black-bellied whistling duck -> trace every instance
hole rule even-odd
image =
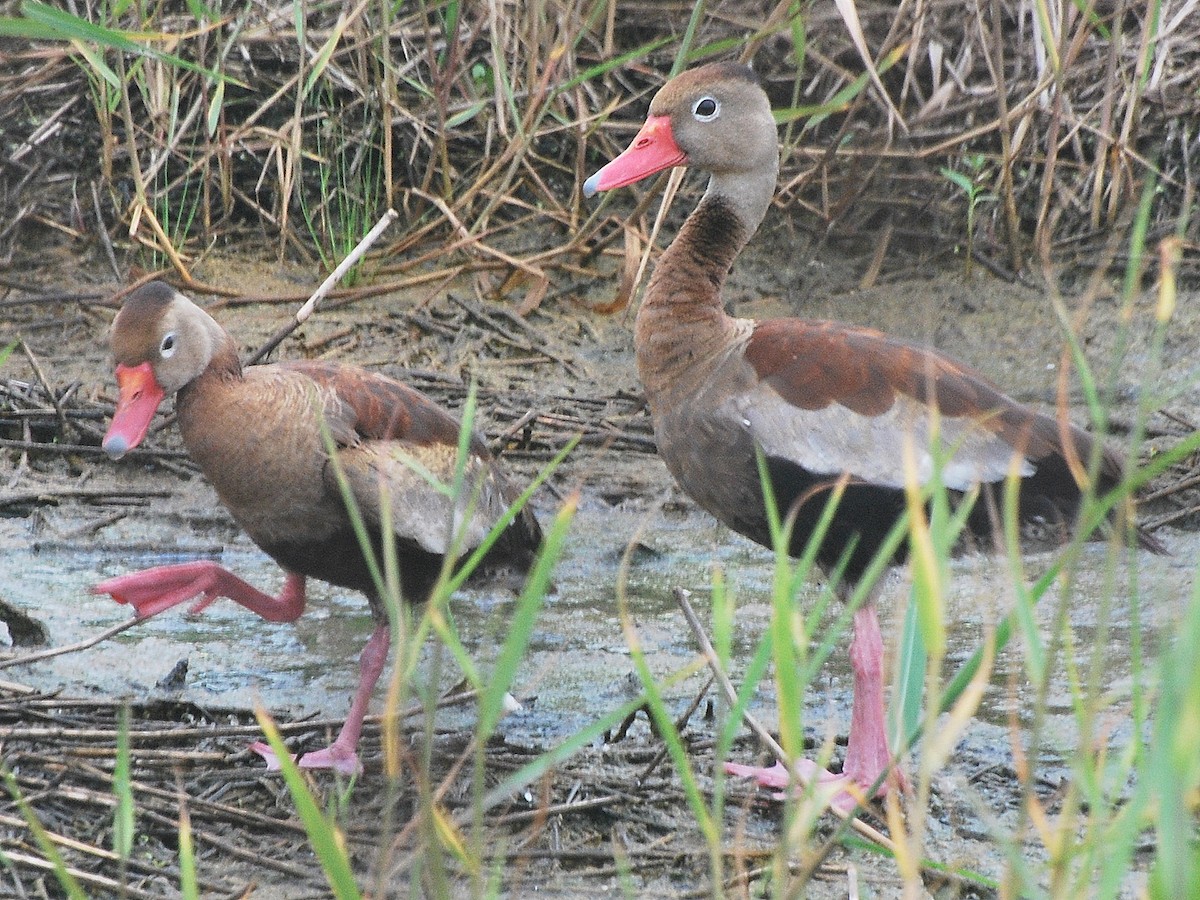
[[[940,470],[945,487],[961,492],[1002,482],[1011,470],[1020,474],[1020,514],[1024,523],[1062,531],[1074,523],[1082,494],[1068,463],[1065,440],[1086,466],[1094,441],[1087,433],[1019,405],[972,370],[932,350],[868,329],[827,321],[784,319],[759,322],[729,317],[722,308],[721,288],[737,255],[763,220],[775,190],[779,159],[776,130],[767,96],[749,67],[719,62],[686,72],[668,82],[653,98],[646,121],[628,148],[585,182],[585,195],[626,185],[669,167],[694,166],[711,174],[706,193],[660,259],[647,286],[634,328],[637,365],[651,411],[659,454],[683,490],[727,526],[761,544],[771,544],[755,453],[761,448],[780,510],[797,516],[789,550],[796,556],[806,547],[835,482],[846,478],[847,486],[816,558],[829,571],[849,549],[841,591],[858,581],[904,508],[904,445],[913,447],[918,475],[925,481],[934,469],[933,441],[949,459]],[[855,699],[843,774],[866,790],[883,774],[891,759],[884,721],[881,636],[873,596],[854,614],[851,652]],[[978,501],[967,526],[987,543],[997,504]],[[766,786],[783,787],[790,777],[782,765],[766,771],[733,766],[731,772],[757,775]],[[1098,476],[1100,492],[1115,486],[1122,473],[1115,456],[1104,454]],[[879,791],[903,780],[894,773]]]
[[[132,292],[114,320],[111,338],[121,396],[102,446],[116,459],[141,442],[162,399],[175,393],[177,418],[185,445],[241,528],[287,572],[284,588],[277,598],[259,591],[211,560],[150,569],[104,581],[92,589],[131,604],[138,616],[149,616],[197,597],[193,613],[226,596],[269,621],[294,621],[303,613],[308,576],[367,594],[376,626],[360,658],[361,678],[344,725],[331,747],[302,756],[300,766],[357,772],[357,746],[372,690],[386,661],[390,637],[385,609],[352,526],[321,431],[323,421],[337,448],[337,461],[366,524],[378,561],[385,539],[395,540],[404,600],[426,601],[457,535],[459,554],[470,554],[503,516],[517,495],[478,436],[471,437],[465,492],[454,500],[432,486],[412,461],[448,485],[455,472],[460,424],[422,393],[396,381],[351,365],[301,361],[242,368],[233,339],[207,312],[167,285],[156,281]],[[528,568],[542,536],[530,509],[517,513],[488,553],[484,565]],[[381,520],[381,494],[390,495],[391,523]],[[277,762],[262,743],[253,745],[273,767]]]

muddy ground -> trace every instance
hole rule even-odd
[[[526,710],[507,719],[487,755],[489,784],[629,699],[633,669],[615,608],[619,560],[634,540],[628,595],[655,672],[665,675],[691,662],[696,648],[672,597],[676,587],[690,589],[704,617],[714,558],[729,572],[740,606],[738,646],[743,666],[769,615],[770,554],[719,528],[678,491],[656,456],[632,361],[631,315],[595,313],[613,297],[617,260],[601,258],[594,278],[563,279],[525,318],[515,315],[522,291],[495,298],[496,274],[467,274],[448,286],[330,303],[280,348],[281,357],[320,357],[356,363],[403,378],[457,409],[472,378],[480,385],[480,425],[514,471],[529,477],[578,430],[585,440],[535,500],[544,522],[575,489],[583,492],[578,521],[517,688]],[[300,747],[317,744],[341,717],[369,620],[362,600],[325,590],[296,626],[266,626],[226,603],[193,620],[171,612],[89,649],[35,663],[11,664],[39,648],[17,628],[0,706],[4,758],[48,830],[84,844],[63,852],[98,897],[123,880],[127,896],[172,896],[178,889],[175,849],[181,790],[188,798],[205,892],[213,896],[322,897],[327,890],[284,788],[244,750],[257,731],[249,708],[257,699],[281,719],[316,716],[288,732]],[[127,613],[86,586],[112,574],[197,554],[214,555],[264,589],[279,585],[278,571],[236,530],[186,458],[172,426],[156,432],[145,451],[113,464],[96,451],[115,390],[104,340],[114,285],[87,247],[58,245],[0,277],[8,292],[0,311],[0,344],[21,335],[42,373],[19,351],[0,370],[4,449],[0,449],[0,598],[38,621],[52,647],[84,639],[122,621]],[[1051,410],[1062,356],[1062,333],[1045,284],[1009,283],[978,269],[968,281],[955,257],[905,251],[869,289],[858,286],[874,246],[817,244],[777,209],[735,270],[726,297],[739,315],[834,317],[925,340],[979,368],[1021,400]],[[679,783],[642,716],[620,741],[598,737],[526,792],[489,811],[485,826],[507,896],[676,895],[705,894],[707,855]],[[997,666],[989,696],[934,786],[927,850],[932,858],[999,876],[1005,861],[994,836],[1015,826],[1020,795],[1011,747],[1022,741],[1021,656],[1013,650]],[[1090,300],[1078,326],[1090,362],[1111,379],[1117,447],[1143,401],[1150,409],[1148,454],[1189,432],[1200,402],[1200,296],[1181,296],[1162,372],[1152,371],[1153,293],[1140,298],[1124,328],[1115,278]],[[364,884],[389,883],[399,896],[409,892],[413,835],[404,827],[412,798],[385,790],[377,725],[363,741],[366,770],[346,802],[346,837]],[[221,255],[196,266],[197,279],[235,292],[299,298],[275,304],[198,297],[250,352],[280,326],[318,280],[315,272],[275,261],[268,250],[260,257]],[[1196,496],[1181,488],[1143,511],[1173,556],[1141,556],[1117,578],[1138,580],[1150,645],[1169,630],[1194,573]],[[955,564],[952,661],[963,659],[1007,607],[1002,566],[971,556]],[[99,852],[111,844],[111,774],[116,709],[133,703],[138,836],[132,861],[122,865]],[[752,791],[734,787],[725,825],[739,854],[726,871],[758,872],[778,840],[779,810]],[[899,888],[893,864],[840,846],[827,857],[810,889],[813,896],[845,896],[853,884],[882,897]],[[512,595],[483,587],[464,592],[454,605],[463,641],[486,667],[511,608]],[[812,741],[844,740],[849,708],[849,673],[844,654],[835,653],[806,701]],[[1067,694],[1054,698],[1037,793],[1052,809],[1069,775],[1062,754],[1077,736]],[[35,895],[40,853],[11,807],[0,823],[12,869],[0,873],[0,895]],[[468,744],[473,719],[468,705],[438,712],[433,769],[445,775]],[[1128,733],[1128,657],[1120,625],[1111,634],[1113,702],[1104,734],[1113,747]],[[1082,641],[1096,625],[1105,572],[1099,545],[1070,614]],[[711,688],[686,726],[697,770],[711,786]],[[470,763],[450,778],[448,810],[470,808]],[[699,675],[671,689],[670,703],[682,714],[705,685]],[[906,591],[898,576],[882,602],[890,626]],[[425,671],[441,664],[447,685],[458,679],[451,661],[429,648]],[[774,698],[767,678],[754,708],[770,724]],[[985,888],[929,883],[938,894],[987,895]],[[79,445],[76,450],[21,449],[29,441]],[[1189,474],[1176,469],[1153,486],[1169,490]],[[1074,383],[1070,396],[1075,421],[1087,420]],[[190,664],[185,678],[163,681],[182,658]],[[734,754],[752,758],[758,749],[747,735]],[[1050,557],[1030,556],[1029,573],[1045,570]],[[325,798],[338,796],[335,784],[316,779]],[[61,418],[46,400],[46,387],[60,398]],[[1074,314],[1083,302],[1069,290],[1064,302]]]

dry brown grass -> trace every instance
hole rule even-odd
[[[161,4],[140,23],[128,16],[110,25],[164,34],[150,44],[229,78],[220,97],[213,77],[93,45],[130,87],[116,92],[66,43],[7,41],[9,65],[0,83],[0,109],[4,109],[4,252],[48,228],[95,248],[112,242],[111,264],[121,275],[130,249],[147,248],[142,265],[171,264],[182,273],[206,247],[248,239],[265,239],[284,253],[312,259],[322,236],[305,219],[324,212],[333,227],[355,228],[346,209],[397,207],[408,225],[386,250],[391,274],[454,253],[524,284],[527,305],[546,295],[554,268],[576,268],[620,234],[611,216],[581,202],[580,181],[626,141],[649,96],[678,61],[717,56],[750,58],[763,75],[776,107],[795,111],[782,131],[785,159],[780,200],[800,226],[832,236],[882,232],[901,259],[907,240],[950,250],[964,241],[965,197],[941,173],[942,166],[964,172],[995,199],[980,205],[974,247],[992,268],[1017,273],[1040,254],[1064,260],[1090,254],[1127,225],[1148,175],[1157,178],[1151,236],[1181,230],[1193,248],[1199,225],[1179,221],[1192,202],[1199,145],[1200,19],[1191,0],[1136,6],[959,2],[825,4],[736,0],[708,4],[689,40],[690,3],[552,0],[545,3],[462,4],[408,3],[389,21],[387,3],[312,4],[302,39],[282,7],[260,2],[199,24],[183,4]],[[1182,276],[1196,276],[1196,254],[1185,253]],[[89,19],[103,21],[100,6],[90,3]]]

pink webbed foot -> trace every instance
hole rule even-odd
[[[281,622],[294,621],[303,611],[305,604],[305,576],[288,573],[284,589],[278,597],[265,594],[212,561],[203,560],[168,566],[158,567],[109,579],[92,587],[93,594],[110,594],[117,602],[130,604],[139,618],[146,618],[194,598],[199,598],[189,611],[194,614],[199,613],[218,598],[227,597],[270,621]]]
[[[336,743],[325,749],[304,754],[297,762],[293,756],[292,758],[300,768],[312,770],[331,770],[347,776],[355,775],[361,773],[361,764],[355,751],[339,747]],[[255,742],[248,748],[265,759],[267,772],[279,771],[281,767],[278,758],[269,745],[264,742]]]
[[[218,585],[212,569],[224,570],[209,561],[158,567],[109,579],[93,586],[90,591],[94,594],[110,594],[117,602],[131,605],[139,618],[146,618],[197,597],[201,598],[191,611],[198,612],[219,597]]]
[[[274,751],[266,742],[260,741],[256,741],[249,745],[248,749],[263,758],[266,764],[266,771],[271,772],[281,771],[281,767],[277,756]],[[295,757],[291,756],[292,760],[295,761]]]
[[[356,751],[361,737],[364,720],[372,691],[386,662],[391,633],[386,625],[379,624],[375,628],[360,657],[360,678],[346,721],[334,742],[327,748],[305,754],[298,761],[299,767],[312,770],[333,770],[345,775],[356,775],[362,770]],[[266,760],[268,771],[278,771],[278,760],[267,744],[258,741],[250,748]]]
[[[833,806],[845,812],[852,810],[884,772],[888,772],[876,792],[876,796],[884,796],[892,789],[907,790],[907,781],[898,765],[887,771],[892,759],[887,735],[883,699],[883,644],[874,603],[868,603],[854,613],[854,636],[850,650],[854,681],[852,716],[842,776],[833,775],[807,760],[796,761],[796,772],[807,781],[816,779],[819,793],[836,790],[830,801]],[[768,770],[728,763],[725,770],[731,774],[756,778],[760,785],[781,791],[774,797],[782,799],[791,780],[789,771],[780,763]]]
[[[347,750],[335,744],[324,749],[307,753],[299,759],[298,764],[300,768],[314,770],[327,770],[331,769],[345,775],[357,775],[363,770],[356,752],[352,749]]]
[[[845,775],[838,775],[825,770],[809,759],[800,759],[795,762],[795,770],[802,780],[796,781],[792,789],[798,797],[802,792],[801,784],[816,782],[813,795],[843,813],[849,814],[865,797],[866,786],[859,785]],[[734,763],[725,763],[725,773],[738,777],[753,778],[759,786],[773,790],[771,797],[777,800],[787,799],[789,786],[793,784],[793,780],[787,768],[778,761],[769,769]],[[877,794],[881,797],[886,791],[886,784]]]

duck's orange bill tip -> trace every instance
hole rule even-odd
[[[164,397],[164,393],[157,380],[148,361],[137,366],[117,365],[116,376],[119,389],[119,397],[114,416],[102,443],[103,449],[114,459],[118,459],[141,442],[144,438],[157,409]]]
[[[590,177],[583,185],[584,196],[591,197],[597,192],[622,187],[665,169],[687,163],[687,156],[678,146],[674,138],[669,116],[653,116],[648,118],[628,148]]]

